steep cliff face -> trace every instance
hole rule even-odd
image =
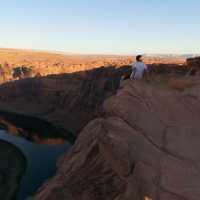
[[[43,200],[56,200],[60,199],[77,200],[162,200],[179,200],[186,199],[199,200],[200,192],[199,188],[200,180],[199,160],[200,156],[200,151],[199,143],[200,137],[199,133],[200,129],[200,80],[193,78],[190,85],[186,85],[181,91],[172,89],[166,84],[161,87],[157,87],[153,84],[140,81],[124,81],[120,89],[116,95],[105,101],[104,105],[105,117],[97,119],[89,123],[80,134],[75,144],[70,151],[61,158],[58,164],[58,170],[57,175],[48,181],[38,192],[34,199]]]
[[[101,106],[104,100],[110,96],[116,93],[117,88],[119,87],[121,76],[131,70],[129,66],[125,67],[121,68],[108,67],[104,68],[104,67],[87,71],[68,74],[52,75],[50,76],[26,79],[18,81],[6,83],[0,87],[0,111],[7,111],[25,115],[34,116],[41,118],[55,125],[60,126],[76,135],[89,121],[102,114]]]
[[[76,136],[86,124],[93,119],[104,115],[104,111],[102,109],[102,104],[105,99],[115,94],[119,86],[122,76],[125,79],[130,77],[131,70],[131,66],[114,67],[110,67],[102,67],[95,69],[68,74],[52,75],[47,76],[14,81],[1,85],[0,90],[0,111],[16,112],[18,114],[33,116],[43,119],[72,133]],[[183,65],[150,65],[149,68],[153,74],[160,74],[164,75],[169,74],[186,74],[187,70],[187,66]]]

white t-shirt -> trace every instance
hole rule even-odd
[[[130,78],[133,79],[142,79],[143,77],[144,71],[147,70],[147,65],[142,62],[137,62],[133,63],[132,67],[133,71]]]

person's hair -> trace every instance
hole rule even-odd
[[[137,55],[136,57],[136,61],[140,61],[140,60],[142,57],[142,55]]]

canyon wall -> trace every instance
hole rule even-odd
[[[76,136],[84,126],[90,121],[96,117],[103,115],[102,108],[102,104],[105,99],[115,94],[119,86],[122,75],[126,74],[130,74],[131,69],[129,65],[122,68],[104,67],[87,71],[69,74],[51,75],[43,77],[33,78],[10,82],[1,85],[0,90],[0,111],[6,111],[30,116],[34,116],[45,120],[57,126],[59,126],[66,130],[66,132],[71,132]]]
[[[93,119],[104,115],[104,111],[102,109],[102,104],[105,99],[115,94],[120,84],[123,79],[129,79],[131,72],[131,66],[128,65],[120,67],[108,66],[96,68],[89,70],[63,74],[23,79],[18,81],[12,81],[1,85],[0,90],[0,111],[15,113],[27,116],[34,116],[49,122],[64,129],[64,131],[73,133],[75,137],[86,124]],[[168,75],[170,76],[186,74],[189,69],[187,65],[163,64],[153,64],[148,66],[152,78],[158,75],[163,77]]]
[[[199,158],[200,146],[199,148],[200,114],[200,82],[198,77],[186,79],[192,83],[186,86],[182,91],[176,90],[172,88],[167,84],[157,87],[153,84],[141,81],[136,82],[129,80],[123,82],[117,94],[104,102],[104,106],[105,116],[89,123],[80,134],[75,144],[70,151],[63,156],[58,163],[58,171],[55,177],[49,180],[38,192],[34,199],[43,200],[55,200],[59,199],[78,200],[176,200],[198,200],[200,193],[199,187],[200,181]]]

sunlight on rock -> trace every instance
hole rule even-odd
[[[144,200],[154,200],[152,198],[146,196],[145,195]]]

